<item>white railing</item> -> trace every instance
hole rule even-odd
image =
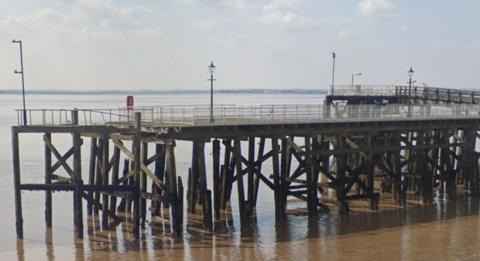
[[[480,105],[464,104],[432,105],[419,105],[391,104],[383,106],[375,105],[338,105],[329,107],[321,105],[254,105],[250,106],[218,105],[213,108],[213,123],[210,123],[210,106],[161,106],[107,109],[78,109],[78,125],[92,125],[125,124],[132,125],[136,112],[140,112],[143,123],[159,126],[174,126],[189,125],[193,126],[206,125],[233,125],[256,124],[277,124],[349,121],[411,120],[430,119],[480,118]],[[27,125],[73,125],[72,118],[73,110],[61,109],[54,110],[48,109],[31,110],[27,110]],[[23,125],[23,111],[17,109],[18,125]]]
[[[394,96],[396,93],[397,86],[393,85],[334,85],[334,88],[330,90],[329,94],[337,96]]]

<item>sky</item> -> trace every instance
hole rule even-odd
[[[208,66],[212,60],[217,67],[215,88],[303,88],[326,89],[331,84],[332,68],[332,52],[336,53],[336,84],[349,84],[353,73],[363,73],[354,80],[360,84],[405,84],[408,79],[407,71],[411,66],[415,71],[415,79],[418,85],[480,89],[480,0],[276,0],[42,0],[0,0],[0,89],[14,89],[20,86],[20,77],[12,72],[20,66],[18,45],[11,43],[12,39],[23,40],[26,84],[26,89],[63,89],[90,90],[113,89],[208,89]]]

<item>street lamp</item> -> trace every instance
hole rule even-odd
[[[411,96],[412,92],[411,91],[413,82],[412,80],[414,73],[414,71],[412,67],[411,67],[409,71],[408,70],[409,80],[409,96],[408,100],[410,104],[411,98]]]
[[[210,73],[210,79],[208,79],[210,82],[210,118],[209,122],[212,123],[214,122],[213,111],[213,81],[215,80],[213,76],[213,75],[215,71],[216,67],[213,63],[213,61],[212,61],[208,68]]]
[[[408,102],[408,116],[411,116],[412,112],[412,96],[411,98],[412,90],[412,86],[414,82],[412,79],[414,74],[414,71],[412,66],[408,72],[409,78],[408,84],[409,84]]]
[[[17,74],[21,74],[22,88],[23,107],[23,124],[26,125],[27,125],[27,117],[25,101],[25,94],[24,79],[24,75],[23,56],[23,48],[22,41],[20,40],[14,40],[16,39],[12,40],[12,43],[19,43],[20,53],[21,71],[19,71],[15,70],[14,73]]]
[[[331,95],[334,95],[334,87],[335,71],[335,65],[336,53],[334,52],[332,52],[333,63],[332,66],[332,80],[331,91]]]
[[[354,77],[356,76],[360,76],[363,74],[361,73],[354,73],[356,74],[352,74],[351,81],[352,89],[354,86]]]

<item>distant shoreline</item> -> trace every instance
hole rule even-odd
[[[101,95],[118,94],[131,95],[154,94],[206,94],[210,93],[209,90],[161,90],[146,89],[142,90],[26,90],[26,94],[34,95],[35,94],[51,94],[74,95],[90,94]],[[220,89],[213,92],[217,94],[325,94],[329,91],[321,89],[252,89]],[[21,90],[0,90],[0,94],[22,94]]]

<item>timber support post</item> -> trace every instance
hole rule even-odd
[[[82,202],[83,186],[82,174],[81,165],[81,145],[82,143],[80,135],[77,130],[72,133],[73,139],[73,150],[74,148],[73,157],[73,173],[74,175],[73,180],[75,185],[74,196],[74,220],[76,233],[79,238],[83,238],[83,206]],[[78,117],[78,110],[74,109],[72,112],[72,125],[78,125],[79,120]]]
[[[21,182],[20,165],[19,140],[19,134],[16,128],[12,126],[12,152],[13,164],[14,186],[15,204],[16,226],[16,230],[17,238],[23,239],[23,223],[22,206],[21,191],[20,186]]]
[[[136,130],[132,145],[133,149],[133,154],[134,158],[133,162],[134,166],[134,178],[133,182],[134,182],[132,191],[133,199],[133,209],[134,207],[133,216],[133,233],[137,240],[140,236],[140,186],[141,165],[140,167],[141,161],[141,113],[136,111],[135,116],[135,128]]]
[[[46,189],[45,194],[45,220],[47,228],[52,228],[52,191]],[[52,157],[51,152],[48,146],[45,145],[45,184],[51,184],[52,182],[52,174],[51,170],[52,164]],[[47,138],[51,140],[51,133],[46,132],[48,133],[43,134],[48,137]]]

